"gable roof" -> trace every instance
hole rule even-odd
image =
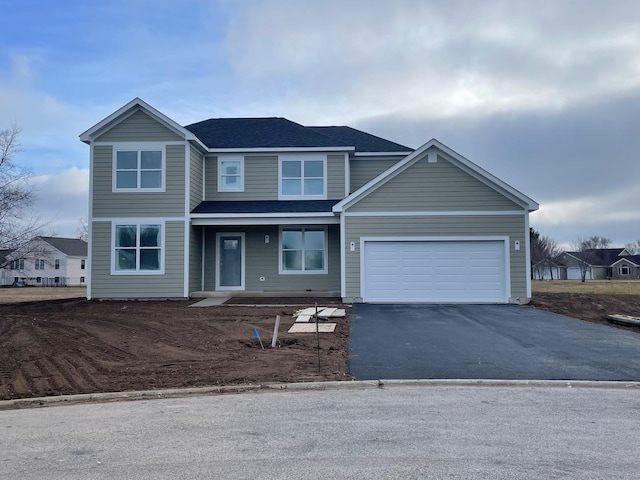
[[[540,205],[532,199],[488,172],[434,138],[430,140],[412,153],[367,183],[335,205],[333,209],[335,213],[341,212],[367,195],[400,173],[425,156],[435,154],[434,150],[428,153],[429,149],[435,148],[448,155],[457,166],[484,183],[502,193],[510,196],[530,211],[536,211]]]
[[[87,257],[87,242],[76,238],[52,237],[39,236],[38,238],[54,247],[67,256],[78,257]]]
[[[632,264],[636,266],[640,266],[640,254],[635,254],[637,255],[626,255],[621,257],[611,265],[613,266],[623,261],[627,261]]]
[[[567,254],[590,265],[597,266],[609,266],[615,262],[623,258],[630,258],[630,256],[621,257],[621,254],[627,249],[623,248],[607,248],[605,249],[589,249],[582,251],[570,251],[564,252]]]
[[[86,143],[90,143],[93,139],[108,130],[111,125],[116,124],[118,120],[122,120],[142,109],[153,118],[177,134],[188,140],[200,142],[194,134],[180,125],[176,122],[139,98],[140,97],[136,97],[125,105],[114,112],[81,134],[80,135],[80,140]]]

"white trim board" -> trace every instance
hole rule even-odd
[[[490,211],[444,211],[440,210],[438,211],[413,211],[363,212],[351,212],[349,211],[342,213],[342,216],[349,217],[395,217],[418,216],[519,216],[529,213],[524,210]]]

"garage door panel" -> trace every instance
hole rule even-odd
[[[371,302],[497,302],[506,303],[505,242],[501,241],[368,241],[364,242],[363,288],[364,300]]]

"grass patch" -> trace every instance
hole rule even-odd
[[[565,293],[588,294],[632,295],[640,295],[640,280],[588,280],[584,283],[579,280],[560,280],[546,281],[532,280],[532,291],[534,295],[537,293]]]
[[[5,288],[0,288],[0,304],[5,304],[40,301],[74,298],[86,298],[86,287],[22,287],[20,288],[9,287]]]

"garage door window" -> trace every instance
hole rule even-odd
[[[326,230],[323,228],[289,228],[281,230],[281,252],[280,273],[326,273]]]

